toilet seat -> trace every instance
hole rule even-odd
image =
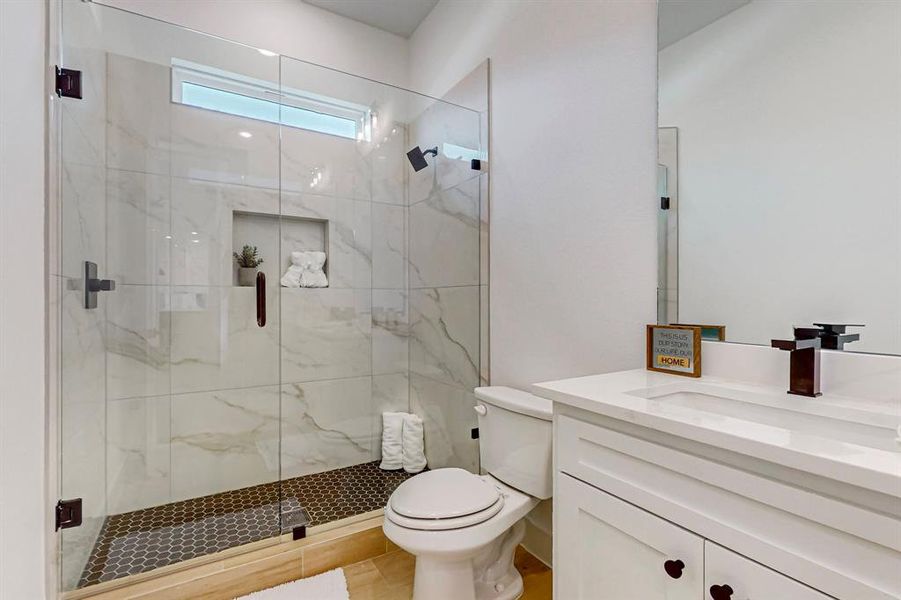
[[[504,507],[504,497],[490,481],[458,468],[443,468],[421,474],[402,483],[390,497],[386,513],[387,518],[401,527],[427,531],[465,528],[484,522],[497,514]]]

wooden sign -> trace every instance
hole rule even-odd
[[[697,326],[667,325],[647,325],[647,370],[692,377],[701,377],[701,327]]]

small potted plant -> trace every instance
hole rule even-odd
[[[233,253],[236,262],[238,266],[238,281],[240,286],[254,286],[257,272],[257,267],[264,262],[262,257],[260,257],[256,246],[244,245],[241,253]]]

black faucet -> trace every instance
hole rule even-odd
[[[822,344],[820,335],[824,331],[818,327],[814,328],[808,328],[794,327],[794,340],[772,340],[772,347],[790,352],[790,388],[787,393],[811,397],[820,396],[820,349]]]
[[[814,323],[814,325],[822,329],[819,335],[823,349],[842,350],[845,343],[856,341],[860,339],[860,334],[852,334],[846,333],[847,327],[864,327],[864,324],[828,323]]]

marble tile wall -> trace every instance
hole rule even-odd
[[[404,179],[406,127],[396,122],[385,127],[371,144],[276,125],[171,103],[167,67],[112,55],[106,58],[104,162],[74,166],[68,191],[77,196],[67,229],[78,233],[66,255],[74,258],[69,270],[77,276],[82,256],[97,254],[108,260],[100,272],[117,280],[118,289],[105,297],[106,422],[104,488],[112,514],[273,480],[279,476],[290,477],[371,461],[380,455],[380,410],[408,409],[407,190]],[[254,289],[238,287],[232,253],[246,243],[258,246],[265,260],[260,269],[267,275],[267,327],[257,327]],[[328,289],[282,289],[277,285],[294,250],[326,249]]]
[[[295,383],[282,386],[282,403],[283,417],[281,422],[282,466],[282,477],[290,478],[372,461],[375,442],[372,436],[372,376]]]
[[[380,123],[380,129],[373,131],[373,139],[368,156],[371,166],[372,228],[372,292],[371,296],[372,350],[372,388],[369,433],[373,441],[372,454],[374,460],[381,459],[381,413],[388,411],[409,411],[409,303],[408,222],[407,179],[410,169],[406,158],[408,127],[400,122]]]
[[[469,160],[455,159],[444,153],[444,142],[478,151],[487,157],[487,64],[480,66],[446,95],[456,104],[436,103],[425,109],[410,125],[410,145],[426,148],[438,145],[439,153],[425,170],[409,175],[408,247],[409,277],[409,330],[410,400],[412,409],[424,418],[426,433],[426,454],[431,468],[454,466],[479,471],[478,441],[472,439],[472,428],[477,426],[473,388],[488,384],[488,176],[486,159],[481,170],[472,170]]]

